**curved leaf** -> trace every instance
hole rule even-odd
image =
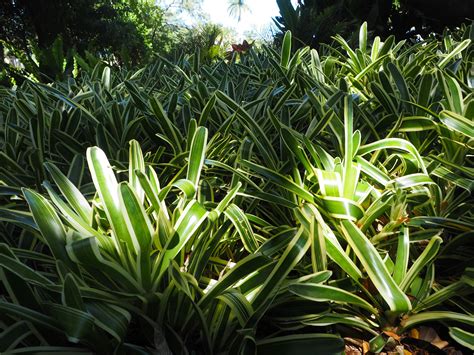
[[[375,248],[366,237],[354,223],[344,219],[341,223],[342,230],[346,239],[353,250],[364,267],[374,285],[387,303],[392,311],[397,312],[405,312],[411,309],[411,304],[408,298],[395,282],[386,267],[379,254]]]
[[[301,297],[318,302],[324,302],[329,301],[337,303],[344,303],[357,305],[368,310],[373,314],[377,314],[379,312],[372,305],[360,297],[339,288],[325,285],[310,283],[300,283],[296,284],[291,284],[288,289],[293,293]]]
[[[336,335],[318,334],[300,334],[296,335],[291,335],[272,338],[260,341],[257,342],[257,353],[262,355],[267,354],[279,354],[283,355],[304,354],[308,354],[314,352],[317,348],[318,353],[330,355],[343,353],[344,347],[344,343],[343,339]]]

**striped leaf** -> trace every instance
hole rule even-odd
[[[353,222],[344,219],[341,223],[341,227],[345,237],[351,247],[364,267],[369,277],[389,307],[391,311],[398,312],[408,312],[411,308],[411,304],[408,298],[402,290],[398,286],[388,271],[378,252],[367,238]]]

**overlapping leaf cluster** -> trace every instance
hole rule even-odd
[[[367,40],[366,25],[361,26],[359,46],[354,50],[339,36],[336,47],[291,52],[291,33],[286,34],[280,54],[269,48],[241,56],[240,61],[200,64],[199,55],[180,58],[175,64],[162,59],[135,72],[119,71],[100,65],[76,79],[48,86],[28,83],[14,90],[0,90],[0,183],[0,281],[0,351],[92,352],[103,353],[246,353],[301,352],[316,348],[322,353],[340,353],[344,347],[343,336],[357,336],[370,342],[372,352],[391,347],[395,340],[388,335],[399,334],[423,322],[442,322],[460,345],[473,348],[472,261],[474,167],[472,163],[474,117],[472,27],[443,37],[442,42],[396,43],[393,38]]]

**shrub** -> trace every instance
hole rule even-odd
[[[50,351],[67,346],[96,351],[251,352],[294,351],[317,347],[331,353],[343,351],[341,337],[357,335],[376,352],[404,341],[410,328],[442,321],[453,340],[472,349],[472,320],[468,296],[472,293],[472,138],[473,103],[470,80],[472,48],[468,34],[410,45],[390,38],[368,42],[365,24],[360,31],[358,48],[353,49],[340,37],[335,38],[336,45],[318,52],[304,47],[291,55],[291,34],[286,33],[280,54],[266,47],[260,53],[252,49],[238,62],[201,63],[183,55],[173,63],[162,58],[136,72],[114,71],[101,65],[75,79],[46,86],[27,82],[15,90],[2,89],[0,142],[4,164],[0,167],[2,238],[0,265],[4,294],[1,301],[3,334],[27,334],[19,342],[5,340],[4,349],[51,346]],[[48,336],[49,331],[61,336],[57,342]],[[113,317],[114,324],[103,323],[104,317]]]

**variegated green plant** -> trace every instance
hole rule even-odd
[[[9,289],[10,302],[0,301],[0,307],[6,316],[28,320],[42,331],[52,330],[72,342],[102,352],[120,349],[128,352],[143,349],[126,342],[129,336],[127,329],[132,318],[136,317],[149,327],[138,344],[143,345],[147,336],[156,339],[151,343],[158,352],[178,352],[202,348],[208,354],[226,351],[237,352],[270,347],[280,339],[266,339],[261,345],[257,340],[256,333],[258,325],[283,281],[307,250],[309,242],[302,230],[287,230],[288,239],[279,246],[286,250],[281,256],[256,237],[245,214],[233,201],[241,186],[240,182],[210,210],[198,201],[207,140],[207,129],[198,126],[192,136],[185,178],[178,175],[165,186],[161,186],[156,172],[145,164],[141,150],[136,141],[131,141],[128,181],[118,182],[113,168],[102,150],[96,147],[88,149],[87,158],[96,191],[91,204],[54,164],[45,166],[61,193],[45,182],[49,199],[27,188],[23,191],[42,239],[52,252],[47,263],[55,262],[59,279],[49,276],[46,271],[37,273],[19,259],[5,244],[0,265],[4,273],[3,282]],[[236,262],[225,261],[217,252],[220,243],[234,234],[234,230],[249,255]],[[285,337],[286,346],[301,342],[340,351],[344,342],[336,336],[316,336],[308,334],[303,337]],[[61,295],[60,303],[48,302],[34,294],[38,288],[43,292]],[[31,293],[28,298],[17,297],[15,288],[21,285]],[[112,338],[106,342],[95,339],[103,333]],[[114,319],[113,323],[105,322],[105,316]],[[11,331],[21,326],[14,322]]]
[[[161,57],[140,70],[121,70],[100,65],[74,79],[45,86],[26,82],[17,89],[0,89],[0,241],[1,288],[0,351],[38,346],[45,351],[122,351],[202,351],[208,353],[227,351],[291,351],[291,347],[324,346],[328,353],[342,349],[340,337],[358,330],[361,338],[372,341],[372,350],[382,349],[387,340],[382,331],[388,329],[404,335],[408,328],[442,319],[452,338],[467,348],[472,346],[472,295],[473,166],[472,28],[444,34],[442,41],[396,42],[394,38],[370,40],[363,24],[356,49],[339,36],[332,47],[291,51],[291,33],[286,34],[280,52],[272,48],[252,49],[239,62],[204,64],[183,55],[173,62]],[[148,153],[142,156],[138,143]]]
[[[294,156],[291,179],[270,168],[248,161],[242,163],[249,171],[269,180],[294,195],[293,201],[301,207],[296,209],[296,215],[312,238],[312,268],[314,272],[322,272],[328,269],[328,257],[336,265],[344,271],[334,283],[339,284],[346,274],[361,293],[359,298],[338,288],[309,282],[289,286],[290,290],[301,297],[320,302],[332,301],[336,304],[357,304],[361,313],[356,319],[350,316],[315,314],[296,321],[306,325],[325,326],[338,323],[348,324],[369,331],[388,329],[403,332],[406,328],[423,321],[427,322],[439,319],[461,322],[470,327],[472,323],[459,306],[460,313],[446,312],[418,313],[436,306],[453,295],[472,293],[472,280],[466,276],[456,283],[457,288],[432,288],[434,280],[434,261],[442,242],[439,228],[427,229],[429,221],[443,221],[442,200],[446,199],[441,188],[433,180],[422,157],[415,146],[407,140],[390,137],[363,145],[361,132],[354,129],[353,98],[346,95],[343,106],[343,117],[341,121],[333,112],[327,123],[337,139],[343,157],[335,158],[317,143],[311,141],[310,129],[302,135],[275,117],[273,121],[290,153]],[[380,350],[384,347],[383,337],[375,332],[376,337],[372,341],[372,350]],[[413,242],[427,242],[426,247],[413,253]],[[468,134],[467,123],[457,130]],[[396,151],[389,155],[385,150]],[[455,118],[462,122],[462,115]],[[441,132],[447,128],[440,126]]]

